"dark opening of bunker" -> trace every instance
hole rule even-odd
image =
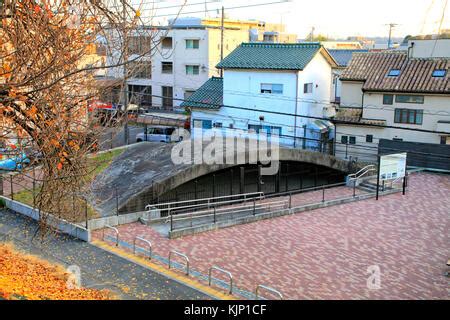
[[[228,168],[205,175],[189,181],[169,191],[159,195],[155,195],[152,188],[133,199],[120,209],[120,213],[139,211],[143,211],[147,204],[171,202],[217,197],[258,192],[262,192],[266,195],[290,191],[295,191],[337,183],[345,181],[345,173],[328,167],[308,163],[289,161],[280,161],[278,174],[272,175],[260,175],[260,166],[256,164],[249,164]]]

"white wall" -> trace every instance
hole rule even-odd
[[[163,36],[172,37],[172,49],[163,49],[160,43],[158,49],[151,59],[152,61],[152,79],[129,79],[128,84],[151,86],[153,95],[162,96],[162,86],[166,86],[173,87],[173,98],[182,100],[174,100],[174,107],[181,105],[185,91],[194,91],[198,88],[212,76],[219,76],[219,71],[215,67],[220,61],[220,30],[208,28],[206,29],[173,29],[161,35]],[[226,37],[224,43],[224,57],[236,48],[240,44],[248,39],[248,31],[244,30],[226,30]],[[199,39],[199,49],[186,49],[185,39]],[[196,65],[200,66],[198,75],[186,75],[186,65]],[[162,61],[167,62],[173,62],[173,70],[172,74],[162,73]],[[152,101],[155,106],[160,106],[163,99],[153,96]],[[113,75],[121,77],[120,70]]]
[[[386,120],[386,125],[406,128],[430,130],[435,131],[439,131],[438,124],[438,120],[450,120],[448,115],[450,103],[450,95],[424,95],[424,104],[402,103],[396,103],[394,98],[393,105],[383,106],[383,93],[366,93],[364,100],[363,118],[373,118]],[[401,138],[405,141],[412,141],[430,143],[440,143],[440,135],[406,130],[399,130],[393,131],[390,128],[390,133],[386,135],[392,138]],[[414,124],[409,124],[395,123],[394,118],[395,108],[424,110],[422,125]]]
[[[418,58],[441,57],[450,57],[450,39],[440,39],[436,40],[408,40],[408,47],[411,47],[412,42],[414,42],[414,46],[410,50],[411,57]]]
[[[332,69],[328,61],[324,58],[322,54],[318,53],[316,55],[300,74],[298,90],[300,102],[299,105],[298,114],[316,117],[323,117],[323,108],[331,101],[332,73]],[[304,93],[304,83],[313,83],[312,93]],[[302,124],[307,124],[315,120],[307,119],[302,119]],[[311,100],[314,102],[308,102],[304,100]]]
[[[422,129],[433,131],[441,131],[450,132],[450,125],[446,124],[437,124],[440,120],[448,121],[448,107],[450,104],[450,95],[425,95],[424,100],[424,104],[396,103],[394,98],[393,105],[389,105],[383,106],[383,93],[366,93],[364,99],[363,118],[368,119],[375,119],[386,120],[385,125],[405,128]],[[337,125],[337,138],[336,155],[344,159],[346,146],[340,144],[342,135],[355,136],[357,146],[347,145],[347,156],[357,157],[360,161],[376,161],[376,151],[379,139],[401,139],[404,141],[439,144],[441,139],[442,134],[406,130],[390,128],[378,128],[365,126]],[[423,120],[422,125],[395,123],[394,120],[395,108],[416,109],[423,109]],[[373,135],[373,143],[366,142],[366,135]]]
[[[315,58],[311,61],[303,71],[249,70],[230,69],[224,71],[224,107],[216,111],[201,109],[195,109],[192,114],[192,119],[198,119],[211,120],[222,123],[223,127],[228,127],[231,123],[234,128],[247,130],[249,124],[282,127],[281,135],[287,137],[280,142],[292,145],[294,136],[301,137],[305,134],[301,126],[310,124],[314,119],[297,117],[297,123],[293,114],[301,115],[323,117],[323,108],[326,104],[319,104],[309,101],[322,101],[329,102],[331,98],[331,89],[332,75],[331,66],[321,54],[317,54]],[[283,94],[260,94],[262,83],[283,85]],[[305,94],[303,89],[305,83],[313,83],[313,92]],[[237,109],[226,107],[227,105],[262,110],[262,112]],[[263,111],[276,111],[292,115],[280,115]],[[260,116],[264,116],[264,121],[259,120]],[[297,133],[293,130],[297,126]]]
[[[361,107],[362,105],[362,92],[363,82],[342,81],[341,92],[341,103],[340,101],[341,106],[348,107]]]
[[[293,71],[229,70],[225,70],[224,75],[224,105],[237,106],[246,108],[279,112],[293,114],[295,113],[296,84],[297,72]],[[293,116],[268,113],[257,111],[251,111],[224,107],[219,110],[218,114],[223,118],[228,118],[228,124],[233,123],[234,128],[247,130],[249,124],[273,126],[282,127],[281,135],[294,137],[294,130],[295,120]],[[261,94],[260,92],[262,83],[269,84],[283,84],[283,94]],[[259,120],[260,115],[264,117],[264,121]]]

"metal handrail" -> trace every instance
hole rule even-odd
[[[375,165],[371,164],[372,165],[368,165],[361,169],[357,172],[352,174],[349,174],[348,177],[350,179],[358,179],[364,175],[371,171],[376,171]]]
[[[105,229],[108,228],[114,231],[115,231],[116,235],[116,246],[120,245],[119,244],[119,232],[117,228],[107,225],[106,224],[104,229],[103,227],[102,238],[102,240],[105,241]]]
[[[264,196],[264,192],[252,192],[254,193],[239,194],[216,197],[204,198],[199,199],[185,200],[180,201],[163,203],[151,204],[146,205],[145,208],[148,211],[154,208],[163,210],[168,209],[172,210],[198,206],[204,205],[210,203],[211,200],[221,199],[225,199],[237,197],[244,197],[244,200],[250,199],[247,197],[253,195],[258,196],[261,200]],[[199,201],[203,201],[206,203],[195,204],[187,206],[182,206],[180,207],[176,206],[172,206],[179,204],[197,202],[201,202]],[[225,203],[228,201],[223,201],[221,202],[213,202],[214,204]],[[168,208],[158,208],[162,206],[168,206]],[[243,199],[237,199],[235,200],[229,200],[232,201],[239,201]]]
[[[233,277],[231,273],[231,272],[225,270],[216,266],[211,266],[209,269],[209,286],[211,286],[211,282],[212,278],[211,276],[212,274],[212,270],[215,270],[223,273],[227,275],[228,275],[229,279],[230,279],[230,283],[229,288],[230,286],[229,294],[232,294],[233,286]]]
[[[221,206],[236,203],[245,202],[256,198],[248,198],[246,199],[239,199],[209,203],[204,203],[179,207],[175,207],[159,208],[158,210],[166,211],[170,212],[171,211],[177,211],[185,209],[194,209],[198,207],[203,207],[208,206],[209,208],[212,204],[214,207]],[[260,197],[260,200],[265,199]]]
[[[149,257],[150,261],[152,258],[152,245],[150,241],[140,236],[136,236],[133,241],[133,253],[136,254],[136,240],[139,240],[148,244],[149,248]]]
[[[272,193],[265,196],[265,198],[269,199],[275,197],[288,196],[291,194],[297,194],[312,191],[322,190],[324,188],[328,188],[340,186],[345,186],[347,182],[341,182],[337,183],[322,185],[314,187],[310,187],[306,188],[292,190],[280,192],[278,193]]]
[[[171,250],[169,253],[168,264],[169,270],[171,267],[171,255],[173,254],[182,257],[186,260],[186,275],[190,275],[189,274],[190,267],[189,269],[190,262],[188,256],[184,254],[174,250]]]
[[[185,220],[190,220],[205,217],[214,216],[214,213],[208,213],[210,214],[195,215],[182,217],[180,218],[170,218],[165,221],[165,223],[167,223],[171,220],[174,222]],[[245,212],[249,210],[244,209],[239,210],[229,211],[217,213],[215,215],[217,216],[229,214],[235,214],[241,212]],[[287,202],[288,201],[284,201],[283,203],[278,204],[275,208],[280,209],[284,207],[285,209]],[[274,207],[270,206],[269,207],[269,211],[274,208]],[[251,208],[252,210],[254,206],[249,206],[251,207],[247,207],[247,209]],[[176,217],[179,215],[172,215],[174,216],[169,216],[172,217]],[[210,211],[214,212],[214,209],[210,210]]]
[[[252,203],[248,205],[232,207],[230,208],[224,208],[216,209],[216,214],[218,215],[226,213],[235,212],[239,212],[244,211],[249,208],[253,209],[254,207],[259,209],[268,206],[277,204],[281,206],[282,205],[286,205],[288,201],[284,200],[279,200],[281,201],[275,201],[263,203],[254,204]],[[213,212],[214,209],[209,209],[207,210],[197,211],[192,213],[172,214],[175,218],[177,220],[181,220],[193,217],[203,217],[211,215],[212,214],[208,214],[209,212]],[[218,211],[225,211],[224,213]],[[235,210],[237,209],[243,209],[241,210]]]
[[[259,295],[258,294],[259,289],[261,288],[273,293],[279,296],[282,301],[283,299],[283,295],[277,290],[273,288],[264,285],[258,284],[260,285],[257,285],[255,292],[256,299],[258,299]]]

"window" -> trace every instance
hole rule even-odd
[[[400,69],[391,69],[388,74],[389,77],[396,77],[400,75]]]
[[[272,84],[262,83],[260,88],[260,92],[262,93],[277,94],[282,94],[283,92],[283,84]]]
[[[192,90],[185,90],[184,93],[184,100],[187,100],[191,95],[192,97],[192,94],[196,91]]]
[[[214,127],[218,128],[222,128],[223,126],[224,125],[220,122],[215,122],[214,125]]]
[[[393,103],[393,97],[395,97],[391,94],[384,94],[383,97],[383,104],[386,105],[392,105]]]
[[[199,40],[193,39],[186,39],[186,49],[198,49],[199,47]]]
[[[150,53],[149,50],[150,52],[151,37],[147,36],[132,36],[134,37],[130,37],[128,45],[128,53],[131,54],[145,54]]]
[[[350,136],[349,139],[349,144],[356,144],[356,137],[354,136]]]
[[[446,136],[445,136],[440,136],[440,144],[444,144],[445,146],[447,138]]]
[[[249,124],[248,127],[248,131],[256,134],[263,133],[269,135],[271,134],[276,135],[280,135],[281,133],[281,127],[271,126],[255,125]]]
[[[152,104],[152,87],[150,86],[132,85],[128,85],[129,97],[129,102],[132,104],[136,104],[140,106],[151,106]]]
[[[398,103],[410,103],[423,104],[424,102],[424,96],[418,95],[396,95],[395,97],[395,101]]]
[[[397,109],[396,107],[395,112],[394,123],[416,124],[421,125],[423,120],[423,110],[409,109]]]
[[[164,62],[160,63],[162,64],[162,73],[168,74],[172,74],[173,72],[173,63],[171,62]]]
[[[373,135],[366,135],[366,142],[371,143],[373,142]]]
[[[304,93],[312,93],[313,87],[313,83],[305,83],[304,86]]]
[[[163,38],[162,38],[161,42],[163,50],[164,49],[172,49],[172,37],[165,37]]]
[[[432,76],[433,77],[445,77],[447,72],[447,70],[443,69],[437,69],[433,71]]]
[[[199,73],[199,66],[197,65],[186,65],[186,74],[189,75],[198,75]]]
[[[169,107],[173,107],[173,87],[165,86],[163,86],[162,89],[162,95],[163,97],[162,102],[162,106],[166,108]]]
[[[210,120],[204,120],[194,119],[194,128],[211,129],[212,127],[212,121]]]
[[[341,136],[341,143],[343,144],[347,144],[348,142],[348,136],[343,136],[345,135]]]
[[[131,78],[142,78],[151,79],[152,72],[151,63],[150,61],[133,61],[128,64],[128,68],[129,72]]]

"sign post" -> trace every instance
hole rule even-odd
[[[380,179],[384,181],[387,180],[393,180],[403,178],[403,195],[405,194],[406,186],[406,163],[407,153],[399,153],[395,154],[390,154],[386,155],[378,156],[378,170],[377,181],[376,200],[378,200]]]

